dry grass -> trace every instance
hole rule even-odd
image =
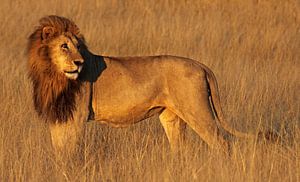
[[[52,181],[56,180],[101,181],[300,181],[300,103],[299,99],[300,37],[300,5],[298,0],[257,0],[201,1],[141,1],[137,0],[127,1],[73,1],[75,0],[37,2],[32,0],[24,1],[16,1],[2,0],[0,8],[0,26],[1,44],[0,61],[2,68],[0,75],[0,181]],[[27,37],[37,23],[39,18],[51,14],[56,14],[72,18],[78,25],[85,36],[91,50],[101,55],[140,55],[171,54],[193,58],[207,64],[215,73],[219,82],[222,102],[227,120],[235,127],[244,131],[256,132],[258,128],[276,130],[283,136],[283,140],[274,144],[240,140],[233,144],[233,155],[228,159],[211,151],[192,131],[188,129],[187,147],[180,159],[175,159],[170,157],[167,139],[156,117],[125,129],[115,129],[89,122],[86,128],[87,133],[84,138],[85,143],[82,155],[85,164],[78,165],[76,161],[65,164],[70,170],[64,173],[61,169],[63,165],[53,158],[47,127],[37,117],[32,107],[31,92],[31,85],[27,79],[25,50]]]

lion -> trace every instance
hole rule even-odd
[[[250,134],[237,131],[229,126],[223,116],[216,77],[208,67],[192,59],[168,55],[141,57],[114,57],[95,55],[88,50],[85,40],[76,24],[67,18],[51,15],[40,19],[40,23],[29,37],[28,44],[28,58],[29,76],[33,84],[33,97],[35,109],[40,117],[49,124],[52,142],[55,150],[71,149],[75,147],[84,123],[91,120],[116,127],[125,127],[155,115],[159,115],[159,119],[164,129],[172,151],[177,151],[184,141],[186,124],[190,127],[207,143],[210,148],[230,151],[230,136],[243,137],[255,137]]]

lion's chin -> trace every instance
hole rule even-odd
[[[70,79],[75,80],[78,78],[79,74],[78,72],[70,73],[65,72],[66,77]]]

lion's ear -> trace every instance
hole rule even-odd
[[[49,38],[53,37],[56,31],[54,27],[52,27],[46,26],[48,27],[44,27],[42,31],[42,39],[45,40],[49,39]]]

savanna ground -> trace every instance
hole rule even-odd
[[[106,1],[87,1],[73,0],[37,2],[33,0],[23,1],[1,0],[0,5],[0,61],[1,65],[0,84],[0,181],[52,181],[56,180],[85,181],[300,181],[300,105],[299,101],[300,79],[300,2],[296,0],[268,0],[188,1],[151,1],[141,0],[124,1],[120,0]],[[178,160],[171,157],[167,139],[157,117],[152,118],[128,128],[116,129],[91,122],[87,124],[82,156],[84,163],[80,165],[75,161],[64,164],[53,157],[47,127],[37,116],[32,108],[31,85],[26,74],[26,44],[27,38],[40,17],[53,14],[69,17],[75,21],[85,36],[91,50],[98,54],[115,56],[148,55],[169,54],[193,58],[209,66],[217,76],[223,108],[227,120],[234,127],[240,130],[255,133],[260,129],[276,131],[283,139],[272,144],[265,141],[257,142],[250,140],[238,140],[234,143],[231,157],[227,158],[209,149],[193,131],[187,130],[187,146]],[[67,165],[70,170],[64,172],[62,165]]]

